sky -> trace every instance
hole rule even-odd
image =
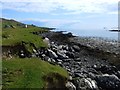
[[[0,0],[0,7],[2,11],[2,17],[5,18],[10,19],[14,19],[18,21],[31,24],[35,24],[41,26],[58,28],[59,29],[72,30],[72,32],[75,32],[75,30],[100,30],[105,28],[103,27],[110,28],[117,27],[118,25],[118,4],[119,0],[4,0]]]

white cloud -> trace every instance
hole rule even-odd
[[[76,23],[80,23],[80,21],[78,20],[71,20],[63,19],[65,20],[61,19],[41,19],[35,18],[33,19],[30,18],[26,19],[22,19],[24,20],[20,19],[16,19],[19,21],[23,21],[22,22],[26,21],[30,21],[35,22],[33,21],[38,22],[46,23],[45,24],[45,26],[50,27],[59,27],[59,28],[67,25],[71,25],[72,23],[72,25]]]
[[[110,13],[111,11],[112,10],[108,9],[111,5],[115,5],[117,7],[118,4],[117,4],[119,0],[35,0],[37,1],[33,0],[28,0],[30,1],[26,0],[5,0],[0,2],[4,3],[3,4],[3,9],[11,9],[19,11],[30,12],[35,12],[50,13],[54,13],[55,10],[59,10],[57,9],[60,8],[68,11],[70,12],[65,13],[64,11],[64,14],[71,14],[86,13],[106,13],[104,12]],[[10,3],[5,3],[8,2]]]

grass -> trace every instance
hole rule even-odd
[[[39,28],[35,27],[31,28],[25,28],[19,29],[21,28],[16,29],[18,28],[14,29],[9,28],[4,30],[3,28],[2,37],[2,45],[7,46],[15,45],[23,41],[27,43],[35,43],[33,44],[37,47],[44,46],[44,43],[42,42],[42,38],[39,36],[32,33],[32,32],[43,31]]]
[[[62,77],[67,79],[68,75],[67,71],[60,67],[56,65],[52,65],[47,62],[41,60],[37,58],[27,58],[23,59],[17,58],[13,58],[15,59],[7,60],[3,60],[2,64],[3,66],[3,88],[41,88],[46,87],[46,83],[48,83],[44,78],[49,76],[52,75],[54,75],[51,77],[54,77],[55,72],[56,73]],[[49,74],[52,73],[54,74]]]
[[[3,87],[4,89],[9,88],[44,88],[52,86],[55,87],[63,87],[68,75],[67,71],[65,70],[61,67],[57,65],[53,65],[48,63],[48,62],[43,61],[38,58],[28,58],[20,59],[22,58],[13,57],[13,58],[9,60],[7,59],[3,59],[2,62],[2,74],[3,78],[2,79]],[[35,48],[43,47],[47,47],[47,46],[43,41],[41,36],[36,35],[36,33],[39,33],[48,32],[50,29],[51,28],[39,27],[32,25],[28,25],[28,28],[24,28],[23,26],[26,25],[13,20],[10,20],[2,19],[2,25],[1,24],[0,27],[2,26],[2,33],[1,31],[0,33],[0,37],[2,37],[2,42],[0,45],[5,47],[6,46],[19,46],[23,42],[26,49],[30,52]],[[12,24],[12,27],[8,27],[8,25],[11,26]]]
[[[49,29],[35,26],[31,25],[28,25],[28,28],[22,27],[26,24],[23,24],[19,22],[12,20],[10,20],[2,19],[2,32],[0,32],[0,37],[2,37],[2,43],[0,43],[1,46],[16,46],[22,44],[22,42],[26,42],[25,43],[24,45],[29,52],[32,52],[33,48],[47,47],[47,46],[43,41],[41,36],[34,34],[32,33],[39,33],[48,32],[49,30]],[[12,26],[11,25],[15,27],[16,28],[8,27],[5,28],[6,25]],[[31,46],[31,43],[34,44],[35,47]],[[23,26],[20,26],[21,25]]]
[[[42,32],[40,33],[44,32],[48,32],[48,29],[46,28],[39,27],[31,25],[28,25],[28,28],[23,27],[25,26],[25,24],[18,22],[14,20],[1,19],[2,23],[2,33],[0,33],[0,36],[2,36],[2,45],[4,46],[8,46],[15,45],[22,42],[23,41],[27,43],[32,43],[37,47],[41,47],[45,46],[45,45],[42,40],[40,36],[33,34],[33,32]],[[8,26],[10,26],[5,28],[6,24]],[[12,28],[11,25],[15,27],[16,28]]]

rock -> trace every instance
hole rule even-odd
[[[75,58],[75,56],[73,52],[66,52],[66,55],[70,58]]]
[[[67,58],[69,59],[63,59],[64,62],[69,62],[73,60],[74,59]],[[69,63],[68,64],[69,66]]]
[[[90,72],[88,76],[90,78],[94,80],[96,76],[96,75]]]
[[[68,47],[68,51],[71,52],[75,52],[73,48],[72,47]]]
[[[19,53],[19,57],[21,58],[25,58],[26,57],[24,51],[22,49]]]
[[[47,56],[43,56],[43,59],[46,61],[51,62],[51,59]]]
[[[69,76],[68,80],[72,81],[72,76]]]
[[[57,54],[56,53],[49,49],[48,48],[49,57],[54,59],[58,58]]]
[[[98,90],[98,87],[95,81],[93,80],[90,79],[92,78],[81,78],[83,79],[79,79],[78,84],[78,88],[80,88],[80,90]]]
[[[77,52],[81,51],[80,50],[79,46],[75,45],[73,45],[73,49]]]
[[[51,62],[55,63],[56,61],[52,58],[51,57]]]
[[[120,71],[118,71],[117,70],[116,75],[120,80]]]
[[[68,46],[67,45],[63,45],[62,49],[65,50],[69,51],[68,50]]]
[[[47,47],[50,47],[50,43],[49,38],[45,37],[43,37],[43,42],[47,45],[49,46]]]
[[[101,89],[110,90],[120,90],[120,79],[115,75],[111,75],[105,74],[103,75],[97,75],[95,80],[96,80],[97,83],[99,87],[103,88]]]
[[[115,66],[102,65],[100,66],[95,65],[92,67],[98,71],[100,71],[105,74],[108,73],[108,74],[112,74],[116,72],[117,72],[117,70]]]
[[[57,54],[60,59],[64,59],[69,57],[67,56],[66,55],[63,51],[62,51],[58,50],[60,51],[57,51]]]
[[[80,73],[75,73],[74,76],[77,77],[83,78],[85,76]]]
[[[67,86],[65,87],[69,90],[76,90],[76,86],[71,82],[68,81],[65,86]]]
[[[59,59],[57,59],[57,62],[63,62],[63,60]]]

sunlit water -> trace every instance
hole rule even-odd
[[[85,37],[101,37],[107,39],[118,40],[118,32],[111,32],[108,30],[64,30],[62,31],[72,32],[73,34],[73,35]],[[59,31],[60,31],[60,29],[56,30]]]

